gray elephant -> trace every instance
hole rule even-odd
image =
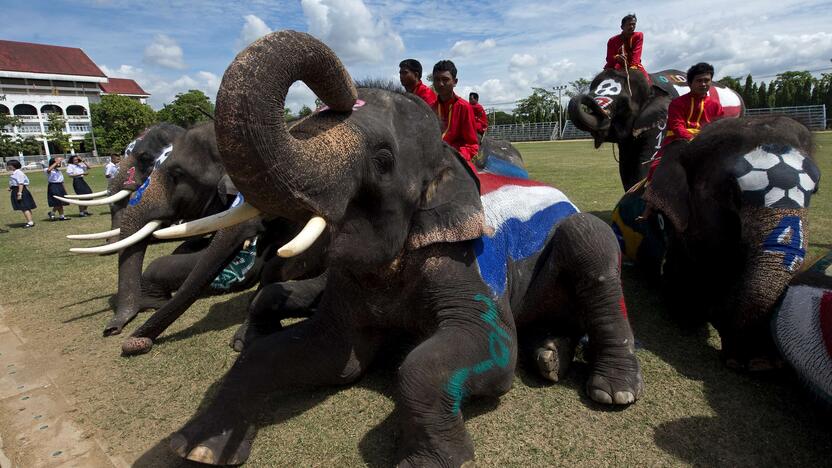
[[[668,149],[642,198],[663,216],[667,248],[661,263],[661,275],[670,310],[685,321],[709,320],[720,333],[723,357],[730,368],[762,370],[780,366],[779,357],[772,340],[770,321],[778,300],[803,263],[808,243],[808,209],[812,194],[817,191],[820,173],[813,159],[812,134],[802,125],[787,117],[744,118],[719,120],[705,128],[693,141]]]
[[[505,140],[494,139],[485,134],[480,141],[480,145],[478,154],[473,161],[476,167],[479,171],[488,172],[494,174],[522,178],[528,178],[528,174],[521,154],[509,141]]]
[[[588,93],[573,97],[568,104],[568,116],[576,127],[592,134],[597,149],[603,142],[617,143],[620,175],[625,192],[647,176],[648,163],[661,146],[666,123],[668,106],[673,98],[688,93],[686,73],[676,70],[666,70],[651,75],[651,84],[639,70],[619,70],[609,69],[598,74],[591,82]],[[745,105],[738,93],[714,81],[709,94],[712,99],[716,99],[724,108],[726,117],[736,117],[742,115]]]
[[[264,36],[238,55],[225,73],[217,99],[216,125],[218,144],[229,175],[251,205],[264,212],[297,220],[322,219],[329,233],[326,285],[317,312],[310,318],[280,332],[262,336],[247,345],[201,413],[170,438],[171,448],[182,457],[211,464],[240,464],[248,455],[263,397],[277,390],[310,385],[344,385],[358,380],[379,351],[384,337],[396,331],[413,335],[419,343],[398,367],[396,404],[402,415],[399,466],[459,466],[474,459],[474,445],[464,426],[461,407],[466,397],[503,394],[510,389],[518,356],[518,330],[531,329],[549,335],[548,347],[537,361],[544,376],[557,379],[552,364],[573,351],[554,338],[589,335],[593,356],[586,388],[589,398],[610,405],[628,405],[641,396],[644,387],[621,290],[618,246],[610,228],[598,218],[578,212],[560,191],[533,181],[472,172],[456,151],[442,142],[440,128],[430,108],[418,97],[385,89],[356,88],[338,59],[326,46],[307,34],[285,31]],[[287,130],[281,110],[290,84],[301,78],[329,107]]]

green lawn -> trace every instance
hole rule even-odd
[[[476,448],[477,460],[483,466],[620,465],[827,466],[832,449],[832,427],[829,416],[818,410],[788,372],[768,377],[747,376],[724,369],[718,357],[719,340],[711,329],[683,332],[666,318],[656,290],[627,268],[624,279],[630,316],[641,347],[639,351],[647,392],[639,402],[624,411],[609,411],[590,402],[582,390],[587,368],[578,362],[564,383],[549,386],[521,368],[510,392],[499,400],[477,400],[463,408]],[[111,313],[108,302],[116,289],[116,257],[83,257],[70,254],[64,234],[94,232],[110,229],[106,208],[94,208],[92,218],[77,218],[77,208],[68,208],[74,219],[67,223],[47,223],[44,174],[29,173],[38,206],[35,229],[19,229],[24,217],[11,211],[6,199],[0,205],[0,254],[0,281],[5,287],[1,302],[7,321],[27,339],[26,349],[47,367],[63,392],[77,407],[70,417],[101,440],[105,450],[142,466],[180,465],[167,450],[166,435],[182,426],[237,357],[227,344],[242,316],[252,292],[200,300],[176,323],[147,355],[127,359],[119,356],[122,337],[102,338],[100,334]],[[354,387],[275,397],[262,410],[262,425],[248,466],[353,466],[358,465],[389,466],[394,462],[393,377],[396,359],[387,358]],[[622,192],[610,145],[594,150],[590,141],[518,144],[533,177],[561,188],[582,209],[606,218]],[[811,200],[810,255],[816,256],[832,246],[832,196],[822,180],[820,193]],[[817,134],[819,164],[823,173],[832,174],[832,133]],[[105,188],[101,167],[89,181],[95,191]],[[147,261],[170,250],[170,245],[153,246]],[[138,326],[135,322],[127,326],[126,334]]]

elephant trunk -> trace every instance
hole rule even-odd
[[[600,146],[606,136],[611,124],[611,119],[606,110],[599,105],[592,96],[582,94],[571,98],[568,107],[568,114],[570,119],[576,127],[593,135],[596,148]]]
[[[270,34],[256,41],[238,55],[225,72],[217,97],[215,124],[218,146],[226,168],[234,183],[245,195],[246,201],[262,211],[295,219],[307,218],[311,212],[327,217],[340,215],[342,192],[336,188],[347,166],[351,165],[361,140],[346,121],[357,98],[357,91],[345,68],[330,49],[308,34],[291,31],[282,31]],[[297,80],[304,81],[328,107],[329,111],[316,114],[300,122],[290,133],[284,120],[284,104],[289,87]]]
[[[140,278],[147,245],[147,241],[143,241],[126,248],[119,253],[118,288],[115,314],[105,327],[103,335],[108,336],[120,334],[123,327],[138,314],[140,307],[142,294]]]

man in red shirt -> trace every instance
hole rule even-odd
[[[646,71],[641,62],[641,58],[643,45],[643,33],[635,31],[637,19],[635,14],[630,14],[621,19],[621,27],[622,33],[614,36],[609,39],[607,45],[606,63],[603,69],[612,69],[621,70],[627,68],[640,70],[650,83],[650,79]]]
[[[462,157],[471,164],[471,159],[477,155],[479,148],[478,138],[475,129],[475,120],[473,110],[470,104],[456,95],[454,89],[458,82],[457,77],[457,70],[453,62],[448,60],[442,60],[434,65],[432,74],[434,87],[438,98],[432,107],[439,119],[441,124],[443,140],[451,146],[458,150]]]
[[[433,106],[436,101],[436,94],[427,86],[421,81],[422,71],[422,66],[420,62],[414,59],[407,59],[400,62],[399,67],[400,82],[407,92],[415,94],[424,100],[429,106]]]
[[[475,130],[481,138],[488,128],[488,121],[487,114],[482,106],[478,102],[478,93],[472,91],[469,95],[469,102],[474,112],[475,124]]]

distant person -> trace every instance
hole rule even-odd
[[[487,114],[484,109],[479,103],[479,95],[475,92],[471,92],[469,95],[469,102],[473,110],[475,121],[475,130],[481,138],[484,135],[488,127],[488,119]]]
[[[69,204],[54,198],[56,196],[65,197],[67,193],[64,186],[64,176],[60,170],[61,163],[63,162],[63,158],[59,156],[49,159],[49,165],[45,170],[47,177],[48,184],[47,191],[47,198],[48,206],[53,209],[47,213],[51,222],[56,220],[65,221],[70,219],[64,216],[64,207]]]
[[[91,189],[84,179],[89,170],[89,167],[85,161],[77,155],[74,155],[69,157],[67,168],[67,173],[73,180],[73,189],[76,194],[80,195],[93,193]],[[83,217],[90,216],[90,214],[85,206],[79,206],[80,216]]]
[[[22,211],[25,217],[27,222],[23,227],[30,228],[35,225],[32,215],[32,210],[36,208],[37,206],[31,194],[28,189],[29,179],[22,171],[20,161],[13,159],[6,162],[7,170],[12,171],[9,181],[9,187],[12,209],[16,211]]]
[[[110,156],[110,162],[107,163],[105,167],[105,178],[109,180],[115,176],[118,172],[118,165],[120,161],[120,157],[117,153]]]
[[[477,154],[479,149],[479,144],[474,125],[475,120],[473,110],[469,103],[455,94],[454,89],[458,82],[457,75],[457,70],[453,62],[449,60],[443,60],[436,63],[433,68],[433,85],[437,93],[437,102],[432,106],[441,123],[443,140],[459,151],[463,158],[470,163]]]
[[[604,69],[610,69],[623,70],[627,68],[640,70],[644,75],[646,79],[650,82],[650,78],[642,64],[641,60],[644,37],[642,32],[635,32],[637,19],[635,14],[630,13],[621,19],[621,28],[622,32],[608,39],[607,48],[606,61]]]
[[[421,81],[422,73],[422,66],[420,62],[414,59],[407,59],[400,62],[399,67],[399,72],[400,82],[407,92],[415,94],[425,101],[428,105],[432,107],[436,101],[437,97],[433,90]]]

